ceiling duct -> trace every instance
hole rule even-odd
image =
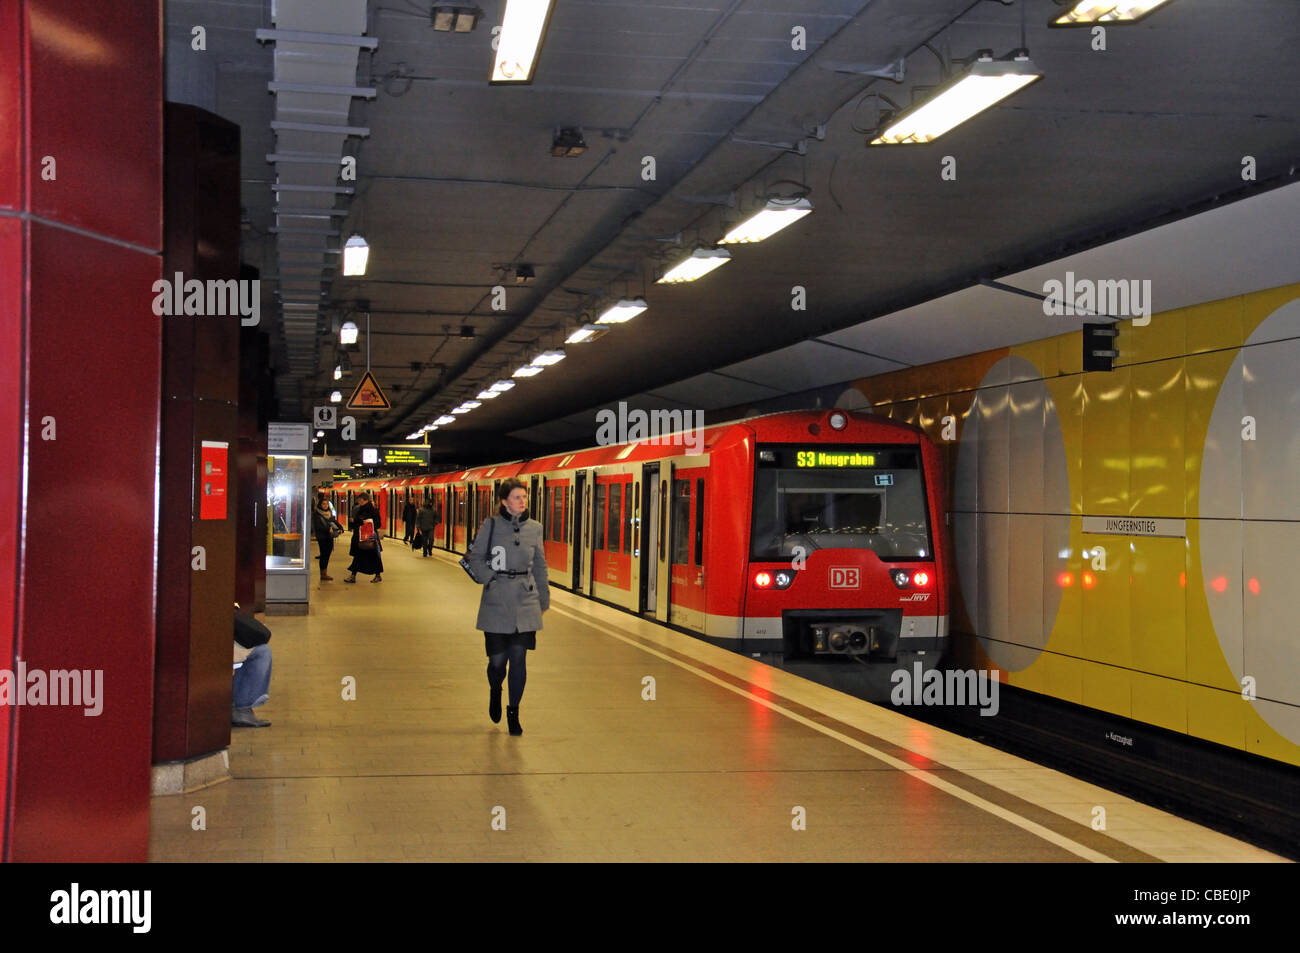
[[[272,125],[276,147],[266,160],[276,167],[272,185],[276,207],[274,231],[280,262],[292,261],[289,271],[313,270],[323,277],[318,280],[296,278],[280,289],[298,300],[317,299],[337,265],[339,229],[307,224],[331,222],[347,213],[335,207],[339,196],[350,197],[354,189],[339,180],[348,137],[368,135],[368,129],[349,122],[352,100],[374,98],[376,89],[356,85],[360,49],[375,50],[378,40],[364,35],[366,27],[366,0],[273,0],[270,16],[275,28],[257,30],[258,41],[275,43],[273,78],[267,89],[276,97]],[[316,337],[321,315],[320,305],[282,308],[282,334],[288,361],[286,372],[276,377],[281,405],[297,407],[299,399],[315,400],[312,381],[318,359]]]

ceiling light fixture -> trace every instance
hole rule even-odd
[[[482,405],[480,400],[467,400],[463,402],[462,406],[469,410],[475,409]]]
[[[489,83],[531,83],[540,47],[549,19],[551,0],[507,0]]]
[[[888,122],[885,128],[868,144],[873,145],[925,143],[931,141],[1040,78],[1044,75],[1030,61],[1025,51],[1021,50],[1011,60],[995,61],[987,50],[960,76],[946,83],[919,105],[910,107]]]
[[[544,351],[532,360],[531,364],[540,367],[545,367],[554,365],[565,359],[566,355],[563,349],[556,349]]]
[[[489,400],[497,398],[501,392],[489,389],[481,390],[477,395],[477,399],[482,400]]]
[[[554,135],[550,153],[554,157],[576,157],[586,151],[587,145],[580,129],[575,127],[565,127],[557,130]]]
[[[342,401],[342,395],[340,391],[336,390],[331,393],[330,398],[331,403],[338,403]]]
[[[572,332],[565,342],[567,344],[573,344],[582,343],[594,340],[602,336],[610,330],[609,325],[584,324],[584,325]]]
[[[1169,0],[1079,0],[1075,2],[1069,0],[1071,9],[1053,18],[1048,25],[1055,27],[1063,27],[1103,23],[1132,23],[1142,19],[1155,10],[1165,4]]]
[[[622,324],[644,312],[649,307],[643,297],[634,299],[621,299],[598,317],[596,324]]]
[[[528,364],[520,367],[514,371],[512,377],[531,377],[541,373],[544,368],[538,365]]]
[[[683,283],[696,280],[732,259],[730,252],[721,248],[697,248],[691,255],[673,267],[659,279],[657,283]]]
[[[369,253],[369,246],[363,237],[358,233],[354,232],[344,245],[343,252],[343,276],[364,276],[366,272]]]
[[[341,379],[343,375],[341,365],[336,365],[333,374],[333,379],[337,381]]]
[[[491,385],[490,389],[502,393],[511,389],[516,386],[514,382],[510,380],[500,380]]]
[[[444,414],[435,420],[435,426],[440,427],[455,422],[456,418],[453,416]]]
[[[340,329],[340,343],[344,345],[356,344],[359,332],[357,326],[354,322],[348,321],[343,324]]]
[[[813,207],[808,199],[803,197],[795,199],[769,199],[763,209],[743,222],[734,227],[720,240],[719,244],[757,243],[765,239],[810,213]]]
[[[462,415],[468,413],[473,408],[469,408],[463,405],[457,407],[452,409],[451,414],[454,415]]]

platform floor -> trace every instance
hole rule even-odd
[[[257,710],[273,727],[234,730],[230,756],[233,779],[187,795],[153,798],[150,855],[155,861],[1131,861],[1280,861],[1278,856],[1074,779],[557,589],[529,663],[519,739],[488,720],[483,636],[473,629],[479,590],[445,553],[426,558],[389,539],[383,582],[345,585],[346,546],[331,560],[335,582],[313,582],[309,616],[272,616],[274,664],[270,703]],[[1096,806],[1105,808],[1106,831],[1091,829]],[[204,807],[206,830],[191,826],[198,806]],[[645,677],[654,678],[655,700],[643,699]],[[347,677],[355,678],[355,701],[343,697]]]

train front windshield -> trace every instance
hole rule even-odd
[[[870,549],[885,561],[933,559],[919,447],[759,447],[755,477],[751,559],[769,561],[790,559],[819,549],[840,548]]]

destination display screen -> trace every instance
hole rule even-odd
[[[430,462],[430,448],[426,446],[384,446],[380,448],[381,454],[381,463],[385,465],[399,465],[427,467]]]
[[[893,470],[918,468],[919,462],[915,447],[886,448],[877,446],[828,446],[812,447],[800,446],[758,447],[758,467],[765,468],[849,470],[858,469]]]

